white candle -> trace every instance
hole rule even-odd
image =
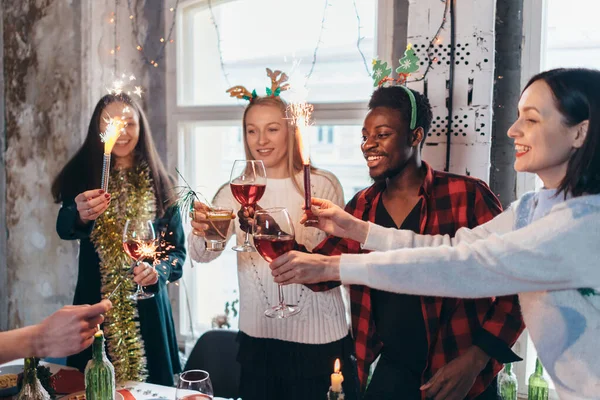
[[[334,373],[331,374],[331,391],[340,393],[343,391],[342,388],[342,383],[344,379],[342,374],[340,371],[340,360],[336,359],[334,366]]]

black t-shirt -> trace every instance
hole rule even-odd
[[[372,309],[378,337],[383,343],[382,356],[376,370],[381,368],[379,380],[374,376],[368,391],[384,390],[383,386],[388,386],[390,379],[394,379],[395,396],[407,396],[401,398],[412,398],[420,395],[421,375],[426,366],[428,350],[426,332],[421,305],[421,298],[418,296],[399,294],[372,289],[371,294]],[[419,232],[421,201],[411,211],[401,225],[400,229]],[[379,201],[376,211],[375,223],[381,226],[398,228],[386,209],[382,201]],[[403,392],[398,394],[398,387]]]

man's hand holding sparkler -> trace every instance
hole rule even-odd
[[[146,262],[140,262],[133,270],[134,280],[138,285],[143,286],[150,286],[156,284],[158,281],[158,273],[153,266]]]
[[[95,189],[93,190],[89,190],[79,194],[75,199],[76,204],[80,221],[84,224],[86,224],[98,218],[108,207],[110,203],[110,194],[101,189]]]

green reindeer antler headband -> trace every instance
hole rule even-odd
[[[408,76],[413,73],[419,70],[419,59],[416,55],[410,43],[409,43],[404,53],[404,55],[399,61],[399,67],[395,70],[398,74],[398,78],[396,79],[390,77],[392,69],[388,67],[387,63],[377,59],[373,60],[373,71],[374,87],[381,87],[386,84],[393,85],[400,87],[404,90],[409,98],[411,108],[410,129],[414,130],[416,126],[417,114],[417,109],[416,100],[414,94],[409,88],[405,86]]]

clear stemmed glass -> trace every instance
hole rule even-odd
[[[236,160],[231,170],[230,183],[230,188],[235,199],[244,207],[255,206],[262,197],[265,191],[267,181],[265,168],[263,162],[259,160]],[[233,250],[240,252],[252,252],[256,251],[249,240],[249,232],[246,230],[244,244],[233,247]]]
[[[154,258],[157,246],[154,227],[151,220],[132,220],[128,219],[123,230],[123,246],[126,253],[132,258],[133,262],[132,268],[140,264],[143,259],[150,258]],[[148,299],[154,297],[154,294],[144,292],[143,287],[138,284],[136,292],[131,297],[131,299],[138,300]]]
[[[201,370],[190,370],[181,373],[177,386],[176,393],[176,400],[202,400],[213,399],[214,394],[210,377],[208,372]]]
[[[269,263],[278,257],[293,249],[295,241],[294,228],[288,211],[284,208],[269,208],[256,211],[254,216],[253,235],[254,243],[259,254]],[[287,305],[284,300],[283,289],[281,285],[278,285],[278,305],[275,306],[265,311],[266,316],[272,318],[287,318],[300,312],[300,307]]]

